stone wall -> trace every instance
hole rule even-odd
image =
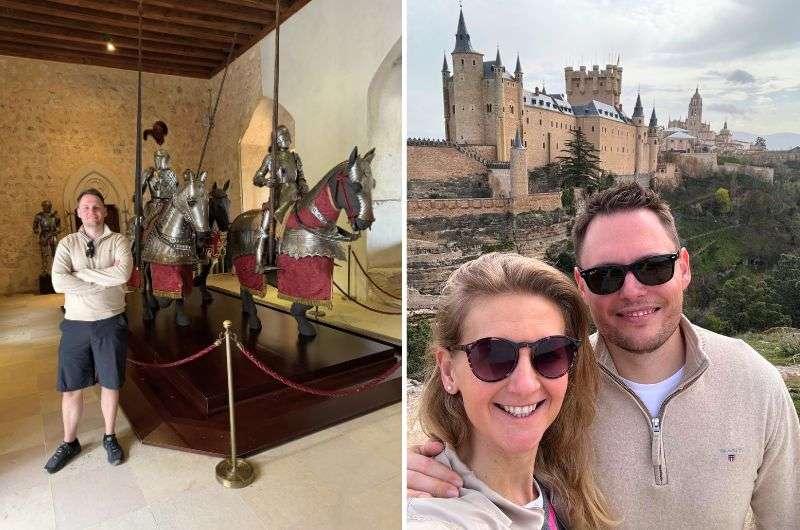
[[[453,178],[448,180],[428,180],[416,179],[408,181],[407,195],[409,199],[446,199],[469,198],[488,198],[493,196],[486,174],[479,174]]]
[[[124,223],[123,209],[132,215],[131,198],[134,186],[137,72],[115,69],[0,56],[0,133],[3,139],[0,152],[0,201],[3,206],[0,210],[0,293],[33,291],[38,288],[37,277],[40,266],[39,252],[30,226],[42,200],[49,199],[67,227],[65,210],[75,208],[75,189],[89,183],[100,185],[120,211],[120,222]],[[165,121],[170,129],[164,146],[171,154],[173,168],[180,174],[187,167],[196,168],[205,132],[203,117],[208,107],[208,80],[145,73],[143,77],[143,125],[146,129],[157,119]],[[143,169],[151,165],[155,143],[151,139],[143,145]]]
[[[708,171],[716,171],[718,167],[717,164],[717,155],[714,153],[676,153],[676,165],[681,170],[682,174],[688,177],[695,178],[702,176],[703,172]]]
[[[488,175],[488,171],[485,165],[452,147],[420,146],[408,145],[407,150],[407,177],[409,181],[417,179],[426,181],[449,180],[467,175]]]
[[[762,167],[730,163],[725,163],[718,166],[719,170],[728,173],[743,173],[759,179],[765,182],[772,183],[774,180],[774,168],[768,167]]]
[[[776,151],[757,151],[753,150],[744,152],[738,151],[727,152],[724,154],[729,154],[736,157],[744,159],[754,164],[775,163],[790,161],[800,161],[800,145],[790,150]]]
[[[228,192],[231,201],[231,220],[242,211],[242,198],[240,176],[240,154],[239,145],[249,125],[262,93],[260,46],[253,46],[230,65],[217,112],[214,128],[211,134],[203,166],[207,169],[210,181],[217,181],[221,186],[228,178],[232,182]],[[218,93],[223,73],[221,72],[207,82],[215,98]],[[252,174],[244,185],[251,185]]]

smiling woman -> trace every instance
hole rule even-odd
[[[425,433],[446,443],[446,450],[436,459],[465,478],[458,499],[411,498],[408,507],[409,528],[435,526],[441,523],[470,527],[475,518],[525,528],[604,527],[612,522],[604,501],[594,482],[588,432],[593,417],[598,374],[593,352],[588,343],[588,315],[577,290],[565,275],[540,261],[511,254],[490,253],[461,266],[449,278],[442,293],[436,319],[436,328],[428,359],[428,375],[420,402],[420,416]]]

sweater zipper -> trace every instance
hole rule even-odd
[[[626,393],[636,401],[640,409],[648,420],[651,439],[651,457],[654,473],[654,478],[656,485],[668,485],[668,479],[662,429],[663,416],[667,403],[673,398],[688,388],[703,374],[707,367],[707,362],[704,362],[692,378],[677,387],[662,403],[657,416],[652,417],[644,404],[634,392],[614,375],[605,366],[598,364],[603,371]]]

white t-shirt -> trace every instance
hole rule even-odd
[[[624,382],[639,398],[645,404],[652,418],[657,417],[664,399],[672,393],[677,387],[683,377],[684,371],[683,365],[675,374],[660,382],[652,384],[644,384],[631,381],[621,377]]]

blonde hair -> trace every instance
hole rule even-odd
[[[461,447],[470,440],[470,426],[460,394],[452,395],[445,391],[437,368],[435,354],[438,349],[448,349],[461,343],[463,323],[474,302],[480,298],[505,294],[528,294],[541,296],[555,303],[561,311],[566,325],[566,334],[583,341],[570,374],[561,412],[542,437],[537,454],[535,466],[537,479],[553,492],[553,504],[572,528],[598,528],[614,526],[604,497],[595,484],[593,449],[591,443],[591,425],[594,418],[599,372],[588,337],[589,315],[577,289],[564,274],[539,260],[506,253],[490,253],[462,265],[449,277],[440,296],[433,337],[426,361],[427,376],[420,400],[419,414],[424,432],[456,448]]]

